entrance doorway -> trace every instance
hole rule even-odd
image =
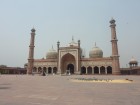
[[[67,67],[68,72],[72,74],[74,74],[74,65],[72,64],[68,64]]]
[[[86,69],[83,65],[83,67],[81,67],[81,74],[86,74]]]
[[[74,74],[76,66],[76,63],[75,58],[72,54],[68,53],[64,55],[61,60],[61,74],[64,74],[70,72],[72,74]]]

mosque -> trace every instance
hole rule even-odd
[[[115,20],[113,19],[110,20],[111,36],[111,41],[112,51],[112,55],[108,57],[104,57],[103,55],[103,51],[98,47],[95,45],[91,51],[89,51],[89,57],[85,57],[84,58],[82,49],[80,45],[80,41],[79,39],[76,43],[72,37],[72,41],[67,45],[69,46],[62,47],[60,46],[60,42],[57,42],[57,50],[55,50],[52,46],[52,49],[46,54],[46,58],[40,59],[34,59],[34,50],[35,44],[34,46],[35,38],[35,31],[37,31],[33,28],[31,31],[31,38],[29,48],[29,56],[28,61],[27,74],[41,74],[45,73],[46,74],[109,74],[118,75],[121,73],[120,71],[119,56],[118,51],[118,47],[117,43],[118,41],[116,33],[116,27]]]
[[[65,74],[69,75],[74,74],[90,74],[95,75],[93,74],[104,75],[109,75],[107,74],[118,75],[120,74],[125,75],[140,75],[140,66],[138,66],[138,61],[132,57],[132,58],[129,62],[129,67],[121,68],[120,69],[119,56],[117,43],[118,41],[116,34],[116,27],[115,20],[113,19],[110,20],[111,35],[111,39],[112,53],[109,57],[105,57],[103,56],[103,52],[100,48],[95,45],[89,52],[89,57],[85,57],[83,53],[85,52],[82,49],[80,44],[81,44],[80,40],[79,40],[75,42],[73,38],[72,37],[72,41],[67,45],[69,46],[62,47],[60,46],[60,42],[57,42],[57,50],[55,50],[52,46],[52,49],[46,54],[46,58],[39,59],[35,59],[34,56],[34,51],[35,43],[34,45],[35,39],[35,31],[37,31],[33,28],[31,31],[31,38],[29,47],[29,51],[28,64],[27,62],[24,66],[24,68],[16,67],[9,67],[5,65],[0,65],[0,74],[37,74],[41,75],[52,74]]]

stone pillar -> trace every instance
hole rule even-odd
[[[82,55],[80,45],[80,40],[78,40],[78,69],[77,67],[78,71],[77,69],[78,73],[79,74],[80,74],[81,68],[81,53]]]
[[[86,74],[88,74],[87,67],[86,68]]]
[[[33,67],[34,59],[34,49],[35,45],[34,47],[35,34],[35,30],[34,27],[31,31],[31,38],[29,48],[29,54],[28,61],[27,74],[32,74]]]
[[[36,73],[38,73],[38,68],[36,66]]]
[[[99,74],[101,74],[100,69],[100,67],[98,67],[99,69]]]
[[[119,60],[118,47],[117,43],[118,39],[117,41],[116,30],[115,26],[116,27],[115,21],[116,20],[112,19],[110,21],[111,32],[111,36],[112,50],[112,61],[113,59],[112,64],[112,74],[116,75],[120,74],[120,65]]]
[[[105,74],[107,74],[107,67],[105,67]]]
[[[54,70],[53,69],[53,67],[51,72],[53,75]]]
[[[94,74],[94,67],[92,67],[92,74]]]
[[[60,71],[59,58],[59,52],[60,42],[58,40],[57,45],[57,54],[58,52],[57,59],[57,72],[58,74],[62,72]]]
[[[48,68],[46,68],[46,74],[48,74]]]

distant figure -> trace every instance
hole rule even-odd
[[[42,76],[46,76],[46,74],[43,70]]]
[[[71,75],[70,71],[68,74],[69,75]]]

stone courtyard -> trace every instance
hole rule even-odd
[[[128,75],[124,76],[104,75],[80,75],[62,76],[58,75],[38,76],[18,75],[0,75],[0,105],[139,105],[140,103],[140,77],[138,76],[132,76]],[[75,78],[91,78],[94,77],[101,79],[130,79],[134,81],[131,83],[98,83],[78,82],[74,82],[70,81],[70,79]]]

